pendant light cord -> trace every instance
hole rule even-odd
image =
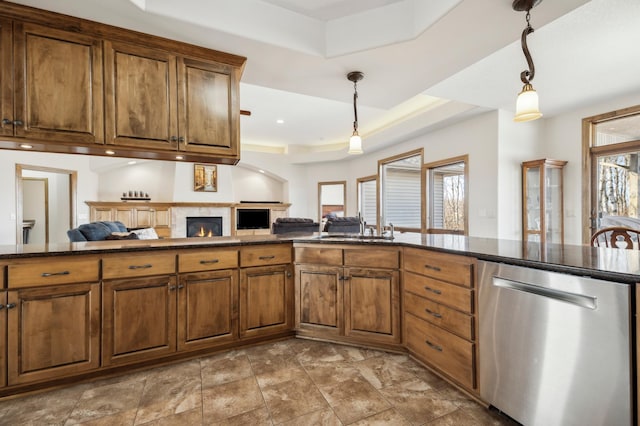
[[[357,106],[357,101],[358,97],[357,90],[357,82],[354,82],[354,93],[353,97],[354,113],[354,121],[353,125],[354,129],[354,134],[357,134],[358,128]]]

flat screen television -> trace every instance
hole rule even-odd
[[[270,209],[244,209],[240,208],[237,209],[236,226],[237,229],[270,229]]]

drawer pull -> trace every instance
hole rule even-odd
[[[128,268],[133,270],[138,269],[145,269],[152,268],[152,264],[146,264],[142,265],[130,265]]]
[[[204,265],[205,264],[214,264],[219,263],[219,259],[213,259],[211,260],[200,260],[200,262],[199,263]]]
[[[174,285],[169,285],[169,290],[172,291],[176,290],[176,286]]]
[[[179,289],[183,289],[184,287],[184,285],[178,285],[177,289],[178,288]]]
[[[443,293],[439,290],[430,288],[431,287],[425,286],[424,287],[425,290],[439,295]]]
[[[260,256],[259,259],[262,260],[267,260],[274,259],[275,257],[275,255],[272,255],[268,256]]]
[[[444,349],[440,346],[434,344],[427,340],[425,342],[428,346],[437,351],[442,352],[443,350]]]
[[[68,271],[60,271],[62,272],[48,273],[46,272],[41,274],[42,277],[61,276],[64,275],[68,275],[71,273]]]
[[[0,310],[5,308],[5,305],[4,304],[0,304]]]
[[[425,309],[426,313],[427,313],[435,317],[436,318],[442,318],[442,315],[436,312],[434,312],[426,308]]]
[[[6,305],[7,310],[8,309],[11,309],[17,306],[16,305],[15,303],[10,303]]]
[[[428,265],[430,264],[426,264],[423,266],[427,269],[433,270],[438,272],[441,271],[441,268],[436,266]]]

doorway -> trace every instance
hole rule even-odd
[[[76,226],[76,207],[77,175],[76,171],[29,165],[16,164],[16,244],[29,244],[62,243],[69,242],[65,231]]]

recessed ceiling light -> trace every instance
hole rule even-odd
[[[263,174],[266,172],[264,170],[260,169],[259,168],[258,172]]]
[[[284,120],[282,119],[277,119],[276,122],[278,124],[283,124],[284,122]]]
[[[128,162],[128,165],[135,165],[136,163],[136,161],[134,160],[132,160]]]
[[[185,158],[181,155],[177,155],[175,158],[177,159],[175,160],[182,160]]]
[[[33,147],[32,145],[26,144],[21,144],[20,147],[24,149],[32,149]]]
[[[108,155],[114,155],[115,153],[115,151],[111,150],[107,150],[104,152]]]

